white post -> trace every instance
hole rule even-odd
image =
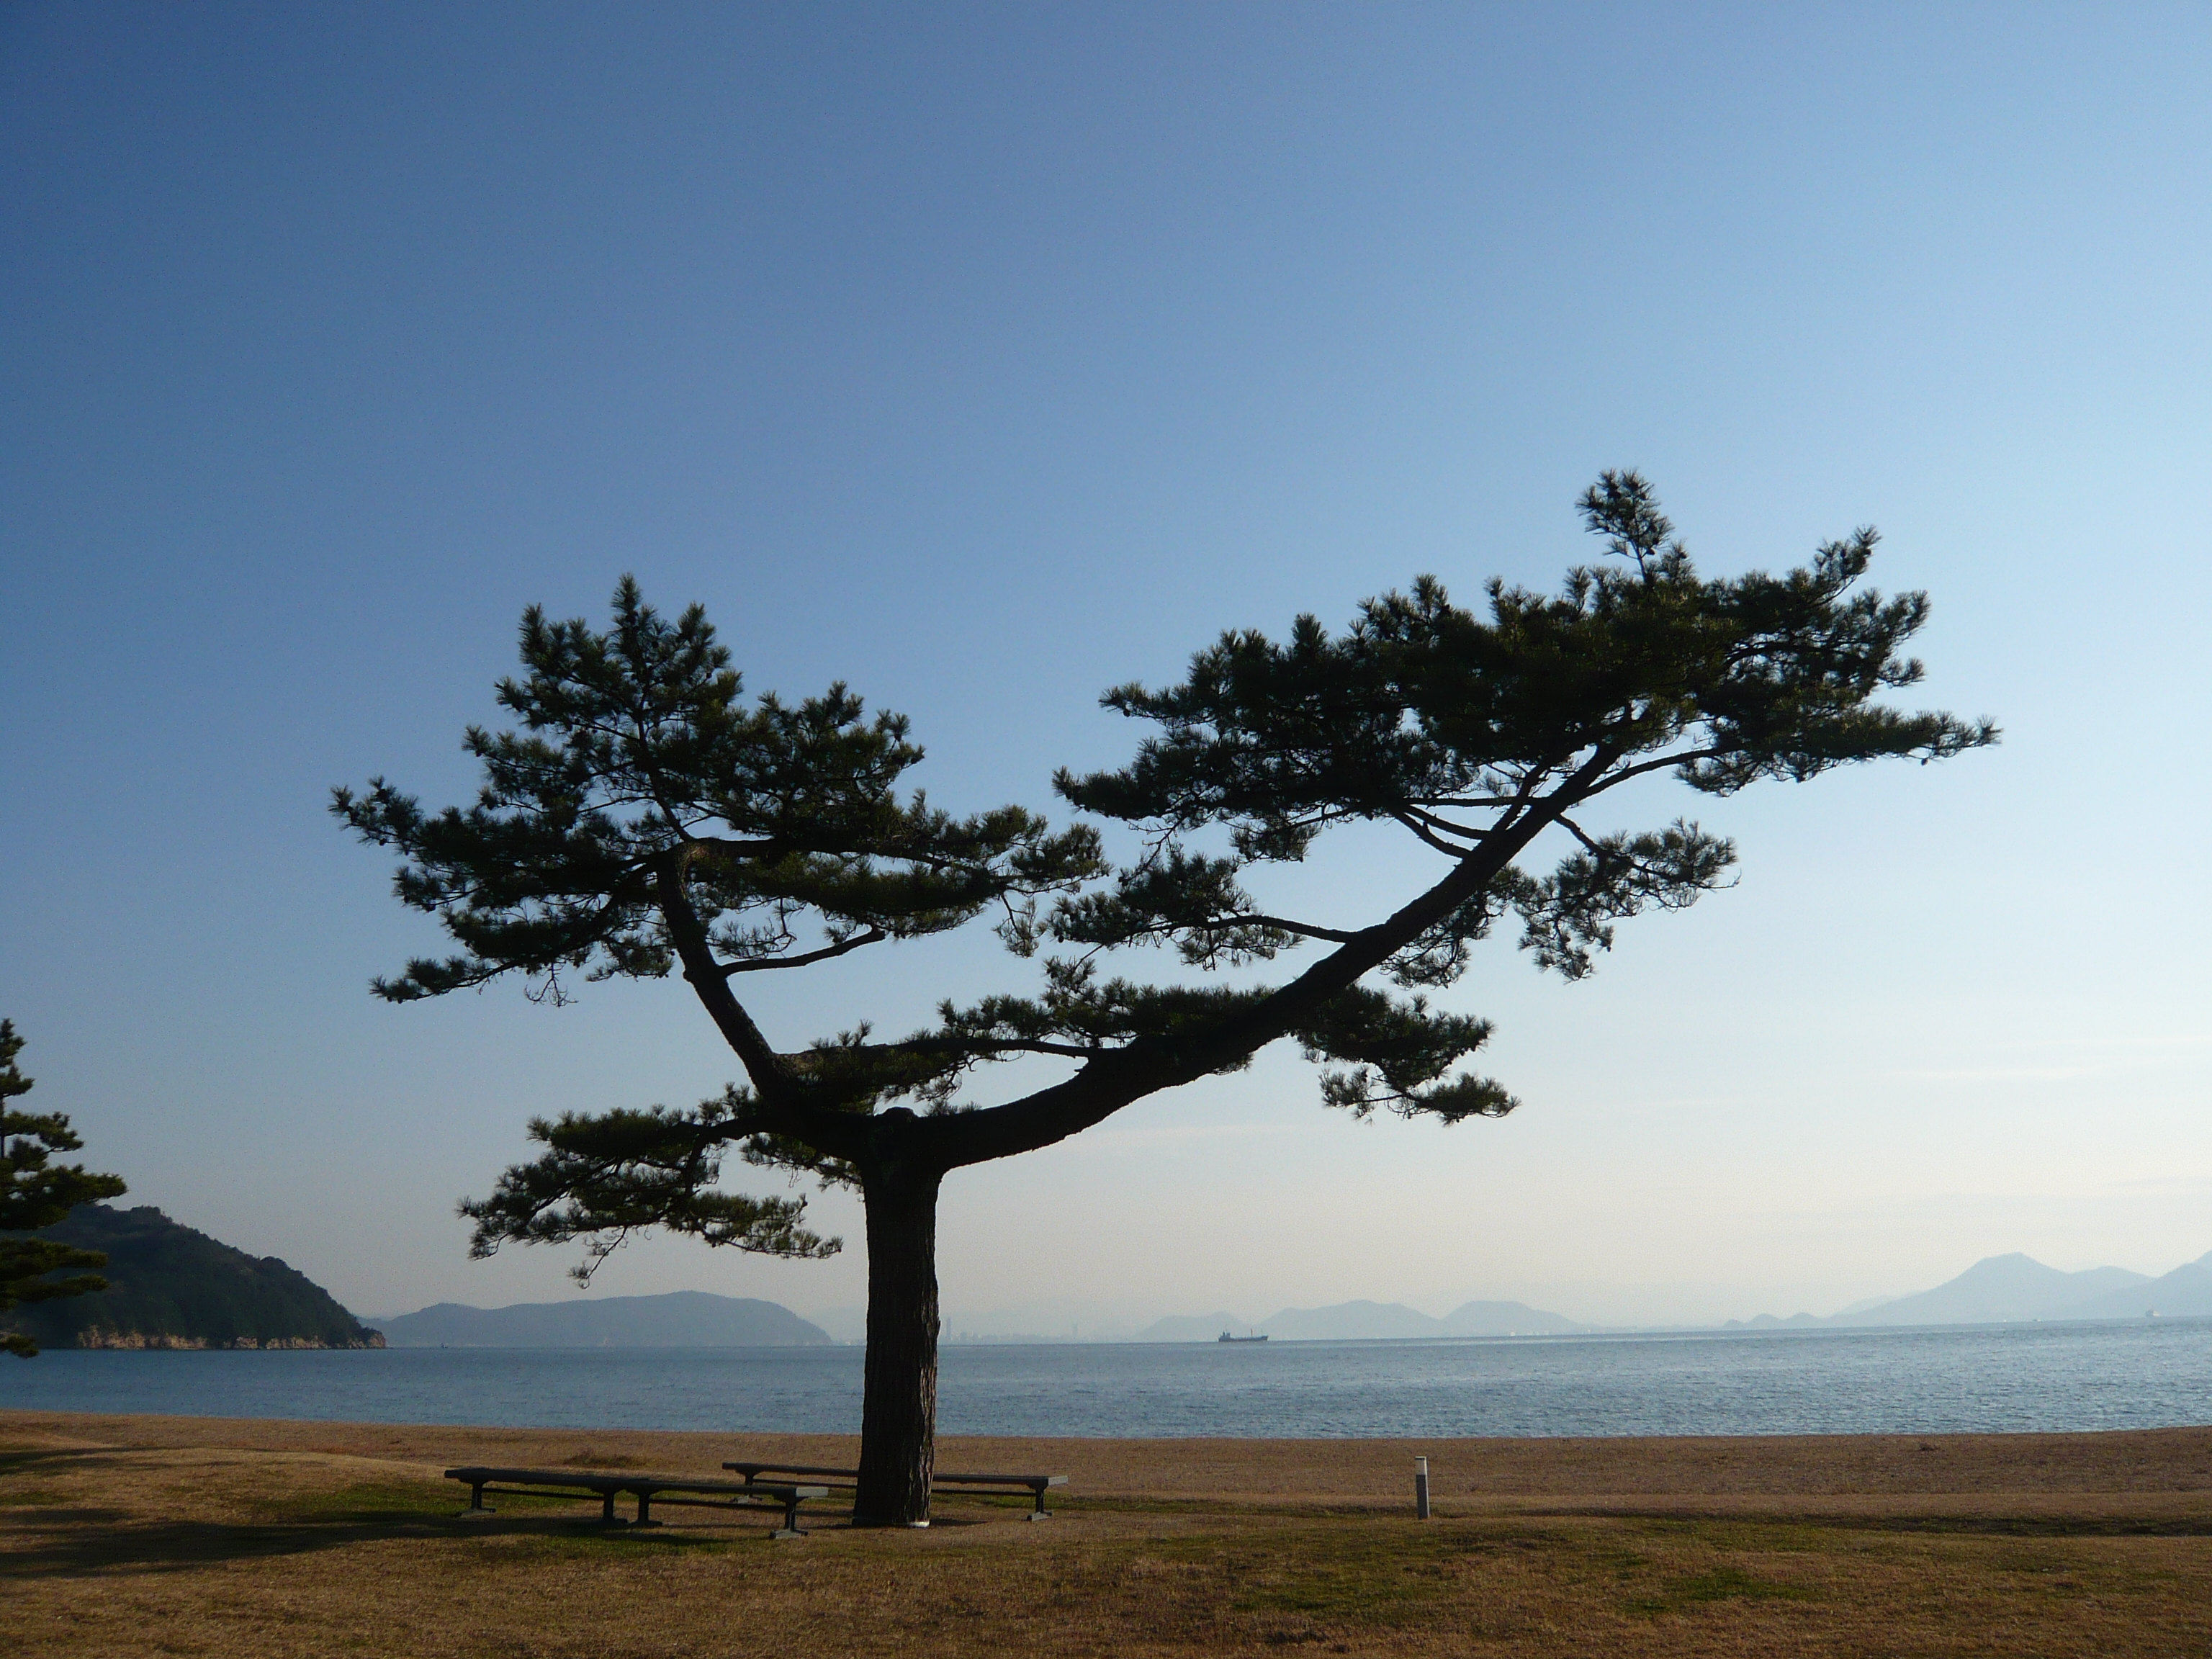
[[[1431,1517],[1430,1486],[1427,1456],[1419,1456],[1415,1458],[1415,1492],[1417,1518],[1425,1521]]]

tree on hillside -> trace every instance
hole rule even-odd
[[[82,1143],[64,1115],[33,1115],[7,1103],[31,1091],[34,1080],[22,1075],[16,1060],[24,1044],[9,1020],[0,1019],[0,1234],[29,1233],[57,1224],[76,1206],[119,1195],[127,1189],[119,1177],[52,1162],[55,1154],[81,1150]],[[79,1271],[58,1280],[52,1275],[74,1269],[95,1269],[107,1265],[106,1254],[36,1237],[0,1237],[0,1318],[18,1305],[106,1290],[106,1281],[94,1273]],[[40,1352],[33,1338],[19,1331],[0,1328],[0,1349],[27,1359]]]
[[[400,1002],[523,974],[538,998],[560,1001],[569,977],[684,975],[744,1067],[746,1080],[691,1110],[622,1109],[532,1125],[545,1152],[465,1206],[481,1255],[505,1242],[586,1241],[588,1268],[631,1230],[659,1224],[752,1251],[817,1256],[836,1247],[803,1227],[803,1200],[740,1197],[720,1186],[726,1155],[857,1188],[865,1203],[869,1297],[858,1519],[883,1524],[927,1521],[939,1336],[934,1237],[938,1190],[950,1170],[1054,1144],[1149,1095],[1245,1066],[1261,1046],[1290,1037],[1317,1064],[1329,1106],[1455,1122],[1513,1109],[1501,1084],[1454,1068],[1488,1038],[1488,1022],[1430,1003],[1509,914],[1538,964],[1580,978],[1626,916],[1686,906],[1724,879],[1734,848],[1691,821],[1619,832],[1582,821],[1624,783],[1662,773],[1709,796],[1887,756],[1940,759],[1995,741],[1993,727],[1879,702],[1922,674],[1899,651],[1926,618],[1926,599],[1860,590],[1876,538],[1864,530],[1783,575],[1700,578],[1640,477],[1607,472],[1580,503],[1607,555],[1549,596],[1492,581],[1483,614],[1455,606],[1434,579],[1367,603],[1341,635],[1300,617],[1285,641],[1228,633],[1168,690],[1121,687],[1104,703],[1155,728],[1125,769],[1054,780],[1073,806],[1133,830],[1135,856],[1109,869],[1089,828],[1057,833],[1018,807],[954,820],[896,790],[920,754],[897,716],[867,718],[843,685],[794,708],[768,696],[750,705],[698,607],[668,623],[623,582],[611,631],[525,615],[522,678],[498,690],[520,732],[467,733],[486,780],[474,805],[432,814],[380,779],[333,808],[366,841],[401,853],[398,896],[441,920],[459,953],[414,963],[376,990]],[[946,931],[988,913],[1018,954],[1051,945],[1036,992],[942,1007],[932,1028],[883,1042],[865,1024],[796,1049],[777,1048],[739,1000],[745,975],[816,966],[864,948]],[[1247,872],[1303,860],[1323,830],[1355,822],[1395,824],[1428,871],[1413,896],[1382,918],[1300,919],[1261,908]],[[1317,958],[1278,982],[1143,983],[1101,975],[1103,953],[1149,944],[1201,972],[1252,967],[1308,947]],[[989,1108],[961,1098],[976,1067],[1025,1055],[1064,1062],[1058,1081]],[[1516,863],[1543,836],[1562,845],[1547,872]]]

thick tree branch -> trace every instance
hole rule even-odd
[[[705,929],[684,892],[683,872],[690,849],[679,847],[662,860],[656,872],[657,896],[688,982],[745,1069],[757,1097],[744,1113],[730,1120],[729,1136],[759,1133],[785,1136],[799,1140],[830,1157],[848,1160],[860,1158],[872,1138],[874,1120],[865,1111],[836,1110],[830,1104],[809,1101],[790,1059],[776,1053],[730,988],[722,966],[714,960]]]
[[[1602,863],[1610,856],[1605,849],[1563,812],[1556,821],[1565,828],[1595,858]]]
[[[1717,758],[1731,751],[1719,746],[1680,751],[1623,768],[1587,792],[1587,795],[1594,796],[1638,776],[1679,767],[1698,760]]]
[[[1350,931],[1330,928],[1270,915],[1236,914],[1216,918],[1207,924],[1212,929],[1241,927],[1261,927],[1340,944],[1349,942],[1356,936]]]
[[[1469,849],[1444,841],[1428,828],[1419,815],[1407,809],[1392,813],[1392,817],[1431,848],[1455,860],[1467,856]]]
[[[1499,825],[1480,828],[1461,824],[1425,809],[1408,808],[1408,811],[1431,830],[1478,842],[1496,831]],[[1501,823],[1510,821],[1510,814]]]
[[[1196,1080],[1296,1029],[1322,1006],[1481,892],[1565,808],[1586,797],[1619,755],[1602,746],[1556,789],[1536,800],[1522,820],[1478,848],[1462,852],[1452,872],[1376,926],[1354,933],[1344,945],[1266,998],[1200,1036],[1182,1040],[1145,1037],[1092,1059],[1073,1078],[1005,1105],[922,1120],[935,1160],[946,1170],[1034,1150],[1082,1132],[1148,1093]]]
[[[890,1044],[867,1045],[860,1053],[928,1054],[937,1054],[985,1055],[1000,1053],[1030,1053],[1086,1060],[1115,1051],[1095,1045],[1060,1042],[1042,1039],[916,1036]]]
[[[711,853],[720,857],[766,860],[780,859],[797,850],[787,840],[774,839],[738,840],[728,837],[696,835],[671,816],[672,825],[684,836],[684,845],[702,854]]]
[[[730,963],[715,963],[717,969],[726,976],[740,973],[794,969],[838,957],[860,947],[884,940],[890,936],[880,928],[873,927],[828,946],[795,956],[757,958]]]

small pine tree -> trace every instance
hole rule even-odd
[[[52,1162],[55,1154],[81,1150],[82,1142],[64,1115],[32,1115],[5,1104],[31,1091],[34,1080],[22,1075],[16,1060],[24,1043],[9,1020],[0,1019],[0,1234],[29,1233],[55,1225],[79,1206],[120,1195],[127,1189],[119,1177]],[[56,1273],[105,1267],[106,1255],[36,1237],[0,1237],[0,1316],[17,1305],[106,1290],[107,1282],[93,1272],[78,1272],[57,1280]],[[26,1359],[40,1351],[25,1333],[0,1328],[0,1349]]]
[[[1434,579],[1368,603],[1341,635],[1304,616],[1279,645],[1254,631],[1226,634],[1170,690],[1117,689],[1106,705],[1156,727],[1126,769],[1055,780],[1073,805],[1137,830],[1140,855],[1114,870],[1088,827],[1057,833],[1018,806],[956,821],[896,787],[921,756],[900,716],[866,717],[843,685],[794,707],[767,696],[750,705],[698,606],[668,623],[624,579],[609,632],[526,613],[520,641],[526,676],[498,690],[522,731],[466,734],[486,779],[475,805],[432,814],[380,779],[332,808],[364,840],[401,854],[397,896],[440,920],[460,953],[414,963],[377,991],[401,1002],[524,974],[540,1000],[562,1000],[565,975],[684,976],[747,1077],[692,1111],[622,1109],[531,1126],[546,1152],[466,1206],[479,1255],[507,1242],[586,1241],[589,1267],[633,1229],[659,1224],[745,1249],[805,1257],[837,1247],[803,1228],[804,1201],[721,1191],[724,1154],[857,1187],[866,1205],[869,1298],[857,1518],[878,1524],[927,1522],[939,1335],[934,1231],[939,1185],[951,1170],[1052,1145],[1152,1094],[1243,1066],[1262,1046],[1288,1036],[1319,1064],[1328,1105],[1456,1122],[1515,1108],[1501,1084],[1454,1068],[1488,1039],[1489,1022],[1430,1005],[1506,916],[1539,966],[1581,977],[1627,916],[1685,907],[1726,880],[1735,848],[1687,820],[1633,833],[1593,832],[1577,815],[1632,779],[1663,774],[1707,797],[1889,756],[1940,760],[1995,741],[1994,727],[1879,702],[1923,672],[1899,651],[1926,620],[1926,597],[1860,591],[1876,539],[1863,530],[1782,575],[1701,578],[1641,477],[1607,472],[1579,504],[1608,562],[1573,569],[1555,596],[1491,582],[1486,615],[1457,607]],[[1041,993],[943,1007],[933,1028],[882,1042],[865,1025],[794,1051],[776,1048],[737,996],[746,975],[812,967],[866,947],[945,932],[988,913],[1018,954],[1055,944]],[[1245,889],[1248,872],[1297,861],[1334,825],[1395,825],[1426,885],[1389,916],[1319,922],[1264,909]],[[1310,945],[1320,957],[1279,984],[1150,986],[1098,975],[1102,952],[1163,945],[1202,971],[1264,963]],[[989,1109],[958,1098],[975,1067],[1027,1054],[1067,1061],[1061,1080]],[[1516,863],[1542,836],[1564,846],[1547,874]],[[825,941],[803,949],[810,916]]]

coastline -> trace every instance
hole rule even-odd
[[[362,1340],[330,1341],[317,1338],[288,1337],[261,1339],[247,1336],[227,1340],[179,1335],[161,1332],[121,1331],[91,1326],[77,1333],[73,1341],[48,1350],[120,1351],[241,1352],[367,1351],[385,1349],[387,1345],[381,1333],[372,1328]]]
[[[1070,1503],[1089,1497],[1277,1501],[1346,1500],[1397,1506],[1407,1501],[1413,1457],[1428,1456],[1440,1505],[1458,1498],[1802,1498],[2133,1493],[2203,1498],[2212,1514],[2212,1426],[2054,1432],[1570,1437],[1325,1437],[939,1436],[939,1466],[1049,1467],[1071,1476]],[[439,1425],[60,1412],[0,1407],[0,1442],[362,1457],[431,1465],[466,1461],[538,1464],[598,1456],[609,1467],[713,1474],[727,1457],[842,1466],[858,1457],[858,1435]]]

